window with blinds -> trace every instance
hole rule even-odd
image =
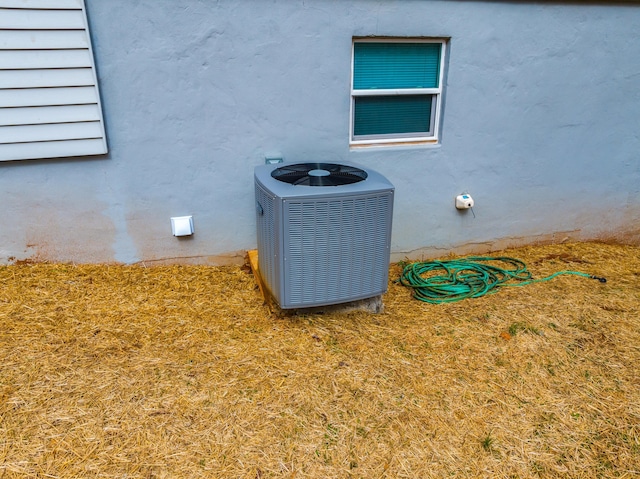
[[[84,0],[0,0],[0,161],[94,155],[107,153],[106,138],[94,63],[85,9]]]
[[[437,142],[441,100],[445,40],[387,39],[367,39],[354,39],[353,52],[351,101],[351,128],[350,141],[352,145],[389,144],[416,142]]]

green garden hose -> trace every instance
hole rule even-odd
[[[523,261],[509,257],[469,257],[456,260],[421,262],[406,264],[400,277],[397,281],[403,285],[412,288],[414,297],[421,301],[436,304],[456,302],[468,298],[474,298],[493,293],[503,286],[521,286],[550,280],[560,275],[576,275],[598,280],[604,284],[606,279],[581,272],[563,270],[541,279],[534,279]],[[505,267],[497,267],[496,262]]]

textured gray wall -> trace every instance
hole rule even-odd
[[[640,6],[597,3],[435,1],[311,0],[86,0],[110,148],[108,157],[0,163],[0,262],[28,259],[86,262],[184,261],[218,263],[240,259],[244,250],[256,248],[252,167],[263,163],[265,154],[280,152],[287,161],[353,161],[378,170],[397,186],[392,247],[395,258],[452,251],[481,251],[542,240],[612,238],[640,243]],[[366,35],[451,37],[440,146],[384,148],[350,151],[348,143],[351,37]],[[169,217],[193,214],[196,232],[189,240],[172,237]],[[454,196],[466,190],[476,199],[475,216],[454,209]]]

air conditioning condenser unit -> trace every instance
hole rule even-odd
[[[374,297],[386,292],[388,281],[394,186],[379,173],[358,165],[340,163],[281,163],[258,166],[254,169],[259,271],[265,285],[280,307],[284,309],[313,307],[344,303]]]

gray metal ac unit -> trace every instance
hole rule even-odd
[[[262,279],[282,309],[314,307],[336,304],[374,297],[386,292],[388,280],[394,187],[387,179],[375,171],[353,164],[317,163],[280,163],[255,167],[255,193],[257,217],[258,262]]]

